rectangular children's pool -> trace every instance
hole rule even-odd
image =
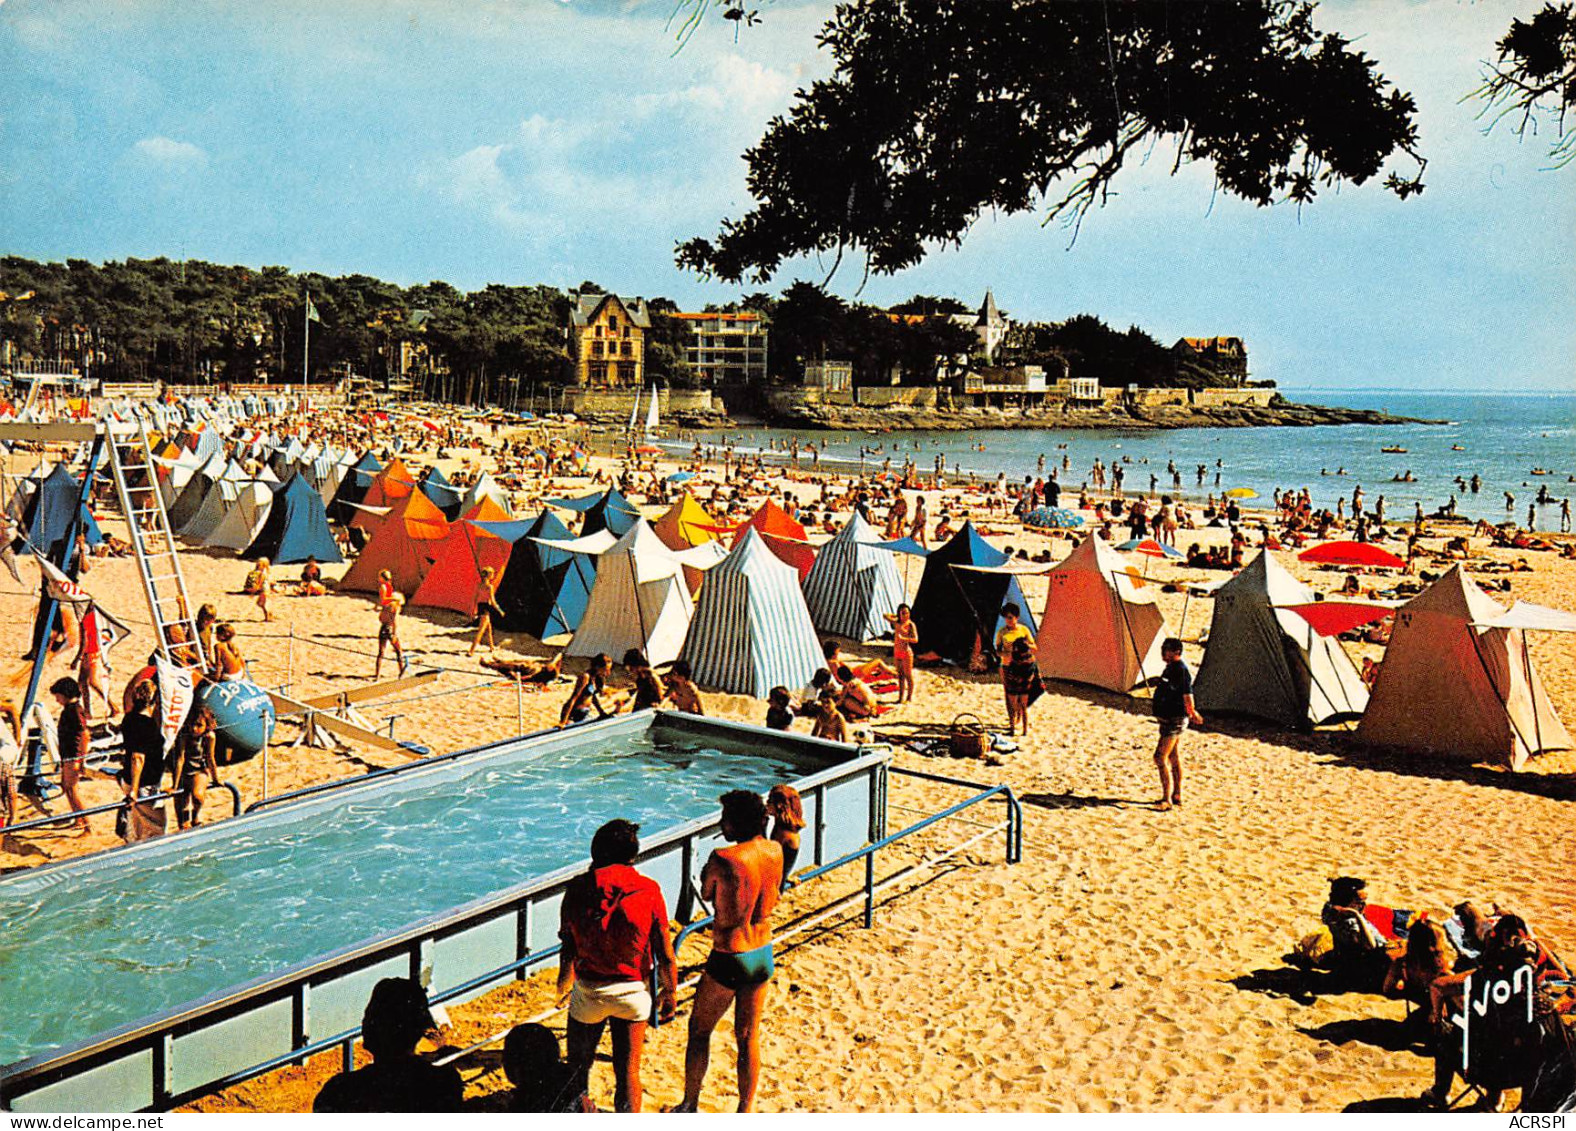
[[[0,985],[5,986],[6,1020],[0,1039],[0,1103],[12,1111],[122,1111],[169,1107],[230,1077],[355,1027],[372,985],[383,976],[415,975],[436,995],[465,986],[472,997],[525,972],[485,976],[556,945],[558,904],[564,884],[586,865],[590,835],[604,821],[621,816],[642,824],[642,869],[659,881],[674,912],[688,901],[687,885],[720,837],[716,824],[721,792],[791,782],[804,794],[807,824],[800,864],[824,863],[883,835],[887,754],[670,712],[649,712],[477,748],[308,796],[183,834],[0,878]]]

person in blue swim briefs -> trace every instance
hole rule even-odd
[[[774,970],[770,918],[778,899],[784,868],[782,846],[766,837],[767,811],[763,798],[755,792],[739,790],[722,795],[721,831],[730,844],[711,853],[702,873],[702,897],[713,907],[712,950],[696,992],[689,1026],[685,1071],[685,1098],[672,1110],[696,1112],[708,1067],[711,1035],[730,1003],[734,1003],[739,1101],[738,1112],[753,1111],[760,1069],[759,1024]]]

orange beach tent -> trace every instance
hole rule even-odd
[[[749,528],[754,528],[778,558],[798,571],[801,586],[815,561],[815,550],[808,542],[807,532],[802,524],[790,517],[776,502],[768,499],[734,535],[732,545],[737,546]]]
[[[342,591],[377,591],[380,570],[390,570],[394,588],[409,597],[417,590],[430,568],[435,553],[448,534],[450,525],[440,510],[421,491],[411,490],[379,524],[365,547],[345,575],[339,587]]]
[[[1457,566],[1398,610],[1388,649],[1356,735],[1363,742],[1521,768],[1528,758],[1547,750],[1572,748],[1572,741],[1531,664],[1525,634],[1527,628],[1571,631],[1570,615],[1521,603],[1508,611],[1490,598]]]
[[[480,502],[461,520],[450,525],[447,535],[433,547],[433,563],[412,598],[412,605],[445,608],[468,614],[475,612],[475,598],[482,568],[490,566],[494,569],[494,583],[500,581],[514,544],[488,533],[472,523],[509,521],[510,515],[490,497],[484,495]]]
[[[381,471],[373,479],[360,503],[364,507],[392,507],[408,497],[416,490],[417,482],[400,459],[395,458]],[[361,529],[369,535],[375,534],[386,516],[380,516],[365,510],[357,510],[348,525]]]

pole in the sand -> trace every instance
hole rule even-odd
[[[289,626],[289,641],[287,647],[287,669],[286,694],[293,694],[293,677],[294,629],[293,624]]]
[[[523,680],[517,676],[514,681],[515,682],[517,715],[517,735],[524,734],[523,717]]]

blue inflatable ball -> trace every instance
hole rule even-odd
[[[268,742],[275,725],[275,711],[267,692],[248,680],[216,683],[204,683],[197,696],[197,704],[208,708],[214,715],[220,751],[228,751],[227,760],[236,761],[249,759],[261,751]]]

